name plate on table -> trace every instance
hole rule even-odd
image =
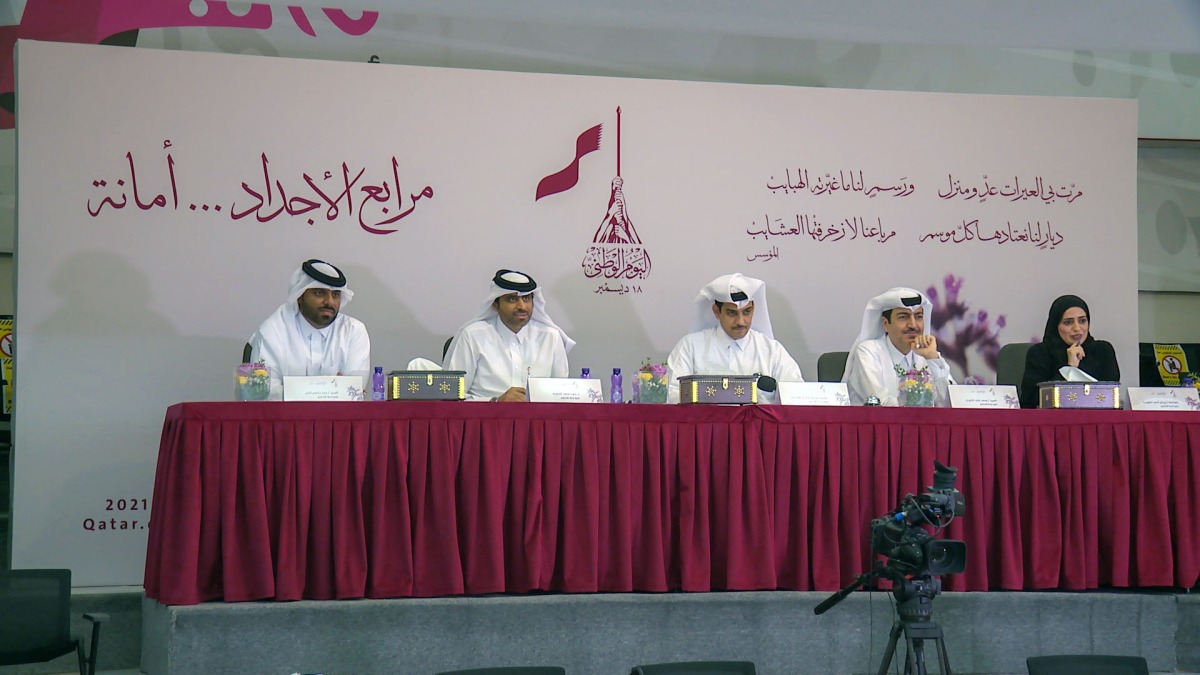
[[[778,386],[778,400],[780,404],[787,405],[820,406],[850,406],[847,384],[842,382],[833,383],[823,382],[789,382],[779,381]]]
[[[363,401],[363,378],[359,376],[340,376],[283,376],[283,397],[285,401]]]
[[[1200,411],[1200,393],[1195,387],[1129,387],[1128,391],[1132,410],[1138,410]]]
[[[528,381],[526,391],[527,399],[532,402],[604,403],[601,380],[596,379],[568,378],[547,378],[531,377]]]
[[[948,389],[952,408],[983,409],[1016,409],[1020,407],[1018,394],[1015,385],[950,385]]]

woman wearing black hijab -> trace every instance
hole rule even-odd
[[[1114,349],[1109,342],[1094,339],[1090,333],[1090,312],[1085,301],[1075,295],[1064,295],[1056,299],[1050,308],[1041,343],[1033,345],[1027,353],[1024,374],[1019,392],[1021,407],[1026,408],[1037,408],[1039,403],[1038,383],[1068,380],[1062,372],[1064,366],[1077,368],[1098,381],[1120,381],[1120,373]]]

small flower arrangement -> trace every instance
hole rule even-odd
[[[928,366],[910,369],[897,365],[896,370],[899,380],[898,402],[900,406],[915,407],[932,407],[934,403],[934,388]]]
[[[666,403],[670,381],[670,371],[665,363],[652,364],[648,357],[638,369],[637,376],[633,382],[633,400],[639,403]]]
[[[242,401],[251,401],[268,400],[270,393],[270,371],[264,361],[239,364],[235,371],[235,399]]]

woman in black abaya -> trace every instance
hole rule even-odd
[[[1041,382],[1088,379],[1071,372],[1073,368],[1099,381],[1120,381],[1120,373],[1114,349],[1109,342],[1095,339],[1090,332],[1090,312],[1085,301],[1075,295],[1062,295],[1054,301],[1049,311],[1042,342],[1031,347],[1027,353],[1024,374],[1019,392],[1021,407],[1026,408],[1037,408],[1039,400],[1038,384]]]

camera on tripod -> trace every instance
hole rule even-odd
[[[963,496],[955,487],[958,469],[945,466],[935,460],[934,483],[926,493],[916,496],[907,493],[896,509],[870,522],[870,541],[872,550],[888,559],[885,570],[899,576],[931,574],[935,576],[963,572],[966,564],[966,543],[961,541],[935,538],[922,526],[928,525],[940,530],[966,509]]]
[[[966,542],[933,537],[925,527],[930,525],[937,533],[966,509],[963,496],[955,487],[957,468],[945,466],[935,460],[934,480],[928,491],[920,495],[907,494],[896,508],[870,523],[870,545],[873,552],[887,558],[885,563],[876,562],[873,569],[859,576],[849,585],[817,605],[813,612],[819,615],[836,605],[854,590],[880,578],[892,581],[892,594],[896,601],[897,620],[893,624],[878,675],[886,675],[902,635],[907,647],[904,674],[909,675],[926,675],[924,641],[934,641],[941,674],[947,675],[951,673],[942,630],[932,619],[932,602],[941,590],[940,575],[964,572],[966,565]]]

